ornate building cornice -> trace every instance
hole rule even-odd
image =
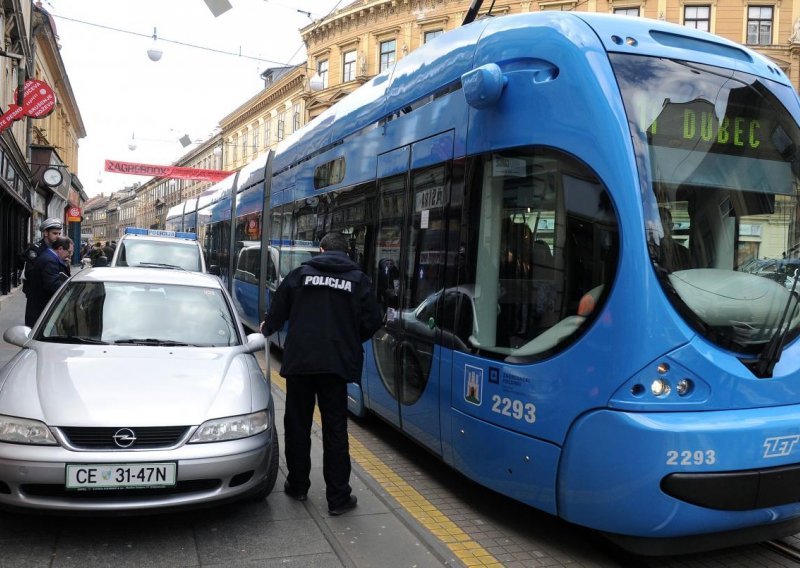
[[[294,91],[303,89],[306,73],[305,64],[300,70],[292,72],[297,74],[289,79],[283,79],[271,89],[264,91],[243,105],[236,111],[223,118],[219,123],[223,131],[233,130],[248,123],[254,118],[259,116],[271,107],[281,102]]]

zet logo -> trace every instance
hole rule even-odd
[[[793,435],[791,436],[773,437],[765,439],[764,444],[765,449],[764,458],[771,458],[785,456],[789,455],[800,438],[800,435]]]

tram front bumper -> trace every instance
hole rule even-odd
[[[783,523],[800,517],[800,405],[777,407],[705,412],[641,413],[600,410],[585,415],[576,422],[564,446],[558,479],[558,511],[560,516],[572,522],[611,533],[649,538],[664,538],[730,531]]]

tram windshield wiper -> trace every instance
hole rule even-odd
[[[182,267],[175,265],[163,263],[145,262],[141,262],[134,265],[140,267],[149,267],[166,268],[180,270],[184,270]]]
[[[759,378],[772,378],[774,367],[780,359],[785,342],[791,325],[792,317],[787,318],[792,302],[795,301],[795,311],[799,303],[795,291],[800,275],[800,269],[796,269],[790,293],[784,308],[782,316],[775,332],[769,342],[766,344],[756,360],[747,361],[743,361],[748,368]]]
[[[69,336],[58,335],[54,336],[49,336],[40,338],[40,341],[47,342],[77,344],[106,345],[108,345],[108,342],[92,338],[80,336]]]
[[[159,346],[189,346],[190,344],[184,342],[151,338],[130,338],[128,339],[123,339],[114,341],[114,344],[123,345],[136,345]]]

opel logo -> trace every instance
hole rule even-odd
[[[122,428],[117,430],[113,436],[114,443],[119,447],[123,448],[127,448],[133,445],[136,440],[136,436],[132,429],[126,428]]]

